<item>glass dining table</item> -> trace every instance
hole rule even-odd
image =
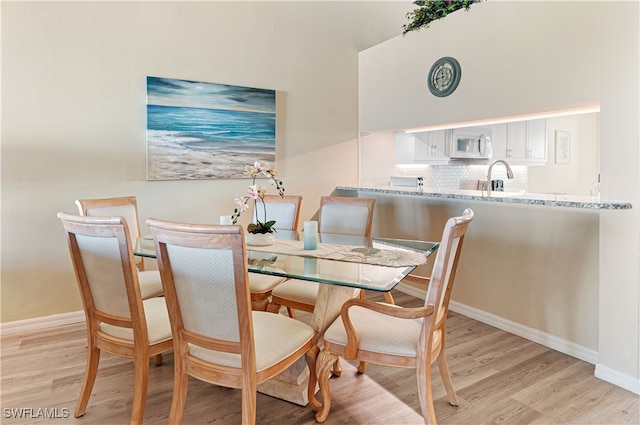
[[[387,292],[394,288],[403,278],[435,252],[439,246],[438,242],[419,241],[377,237],[367,238],[358,236],[331,234],[319,234],[319,245],[317,250],[305,250],[302,245],[303,233],[299,232],[281,230],[276,234],[277,239],[275,244],[268,246],[247,246],[248,272],[258,273],[310,281],[332,285],[383,292]],[[134,241],[134,255],[150,258],[157,258],[152,238],[147,236]],[[413,256],[403,254],[412,252]]]
[[[315,282],[319,283],[315,307],[309,323],[315,332],[314,341],[318,350],[325,330],[339,316],[342,305],[361,289],[384,293],[389,291],[418,266],[425,263],[428,257],[438,250],[439,242],[434,242],[375,237],[369,238],[348,235],[320,234],[317,249],[304,250],[302,232],[279,230],[275,244],[268,246],[247,246],[248,272],[259,273]],[[258,386],[258,391],[304,406],[309,403],[307,388],[309,372],[305,360],[300,361],[277,377]],[[151,258],[157,258],[152,237],[143,237],[133,242],[134,255]]]

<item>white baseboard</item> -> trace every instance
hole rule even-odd
[[[596,364],[594,376],[598,378],[634,393],[640,395],[640,380],[631,377],[609,368],[601,364]]]
[[[598,352],[538,330],[503,318],[451,300],[450,310],[463,315],[540,344],[595,365],[594,376],[598,378],[636,394],[640,394],[640,380],[609,368],[598,363],[599,359]],[[402,292],[423,299],[426,295],[426,291],[401,283],[395,288]]]
[[[0,323],[0,335],[5,335],[25,332],[35,330],[40,330],[65,325],[85,322],[85,315],[83,310],[73,312],[58,314],[47,316],[10,322]]]
[[[499,316],[453,301],[450,301],[450,310],[490,325],[510,333],[517,335],[555,350],[574,357],[592,364],[596,364],[598,360],[598,352],[550,334],[503,318]]]
[[[452,300],[449,305],[450,310],[513,334],[517,335],[555,350],[593,364],[598,363],[598,352],[542,331],[508,320],[496,315],[459,303]],[[400,291],[413,296],[424,299],[426,294],[425,291],[401,283],[395,288]]]

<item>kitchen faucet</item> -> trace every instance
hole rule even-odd
[[[492,170],[493,166],[497,163],[503,163],[506,168],[507,176],[508,179],[513,179],[514,175],[512,170],[510,166],[505,160],[499,159],[494,161],[490,164],[490,165],[488,169],[487,176],[487,195],[490,195],[492,190],[491,185],[491,178]]]

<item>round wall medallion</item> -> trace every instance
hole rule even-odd
[[[454,92],[460,82],[461,74],[461,69],[457,60],[451,57],[442,57],[433,64],[429,71],[427,79],[428,88],[433,95],[440,97],[444,97],[449,95]]]

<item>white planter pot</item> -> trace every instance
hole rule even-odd
[[[252,246],[266,246],[271,245],[275,242],[276,238],[274,233],[255,234],[251,233],[246,233],[246,241],[247,245]]]

